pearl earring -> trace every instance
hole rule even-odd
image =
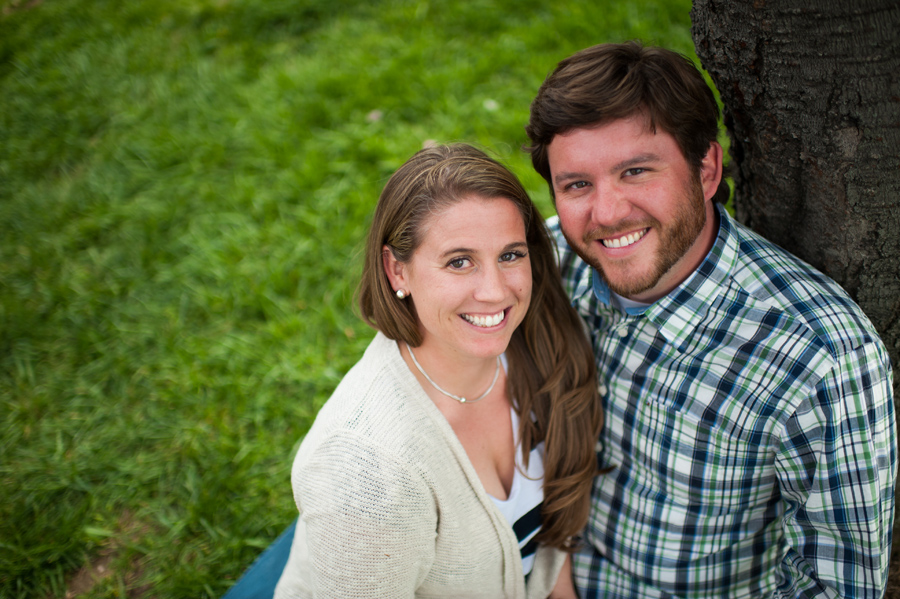
[[[397,289],[396,294],[397,298],[402,300],[403,299],[407,297],[407,292],[402,289]]]

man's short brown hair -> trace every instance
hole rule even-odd
[[[656,47],[645,47],[636,40],[620,44],[602,44],[587,48],[560,62],[541,86],[531,106],[530,120],[525,129],[531,143],[526,149],[530,153],[534,167],[548,182],[553,193],[547,149],[555,136],[577,128],[593,127],[638,114],[646,115],[651,131],[661,129],[673,137],[691,168],[696,174],[712,142],[717,140],[719,109],[713,93],[700,72],[690,59],[673,51]],[[728,197],[727,185],[723,180],[714,200],[725,201]]]

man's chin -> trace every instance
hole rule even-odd
[[[642,293],[652,288],[656,282],[636,281],[625,274],[617,280],[611,280],[604,269],[600,260],[597,256],[593,254],[581,243],[575,243],[567,236],[565,236],[569,246],[579,257],[596,271],[607,286],[612,292],[620,296],[628,298]]]
[[[622,297],[631,298],[649,290],[654,286],[658,279],[651,282],[645,281],[637,280],[624,274],[614,280],[609,277],[603,267],[599,259],[595,256],[586,251],[583,247],[575,246],[570,244],[570,246],[580,258],[590,266],[593,270],[597,272],[608,288],[614,293]]]
[[[654,286],[651,284],[640,283],[636,285],[634,281],[630,281],[623,285],[612,281],[607,277],[603,271],[595,268],[609,289],[617,295],[628,299],[632,299],[649,290]]]

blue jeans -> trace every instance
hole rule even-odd
[[[296,519],[257,559],[231,588],[226,593],[221,599],[272,599],[276,585],[283,571],[288,559],[296,525]]]

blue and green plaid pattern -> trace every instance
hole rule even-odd
[[[549,222],[561,249],[560,263],[568,293],[590,330],[607,418],[597,449],[600,465],[612,470],[596,479],[584,550],[575,555],[575,578],[583,599],[653,597],[881,597],[886,583],[891,541],[897,456],[891,368],[887,352],[868,319],[836,283],[731,219],[720,208],[720,231],[710,254],[691,278],[640,314],[610,306],[606,284],[565,244],[555,218]]]

